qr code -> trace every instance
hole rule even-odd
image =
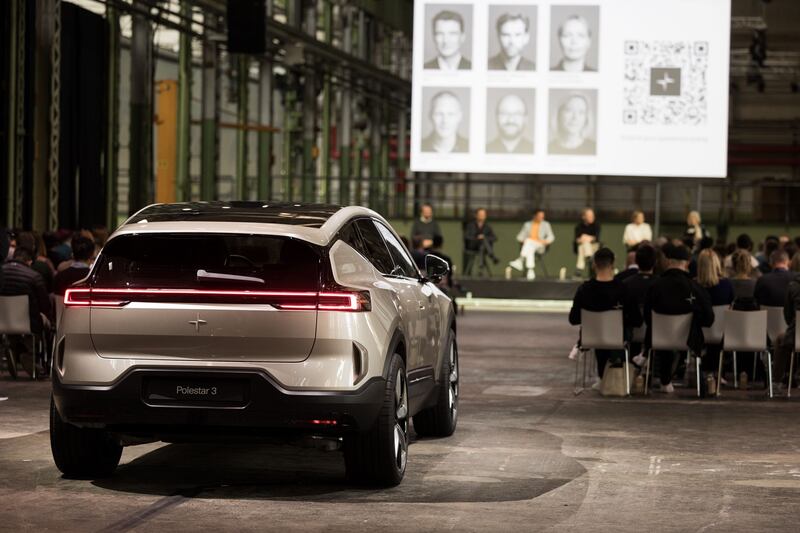
[[[626,41],[624,45],[625,58],[623,124],[668,125],[693,126],[705,124],[707,120],[707,76],[709,45],[706,41],[687,42],[683,41]]]

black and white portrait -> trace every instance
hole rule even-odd
[[[598,6],[568,6],[552,6],[551,11],[550,67],[551,71],[577,72],[593,72],[598,70],[599,19],[600,15]]]
[[[426,6],[426,31],[424,49],[424,55],[425,59],[424,68],[446,71],[471,70],[472,66],[471,62],[472,50],[472,6],[457,4],[432,4]]]
[[[463,87],[454,88],[428,87],[423,89],[423,115],[421,152],[450,153],[467,153],[469,149],[469,125],[470,89]]]
[[[489,88],[487,92],[487,137],[486,153],[493,154],[523,154],[530,155],[534,153],[534,145],[533,141],[534,123],[535,90],[518,88]]]
[[[488,70],[517,71],[535,71],[536,45],[537,6],[513,5],[494,5],[489,7],[489,53]]]
[[[597,91],[593,89],[582,90],[564,89],[551,89],[549,95],[549,116],[550,128],[548,153],[555,155],[596,155],[597,115]]]

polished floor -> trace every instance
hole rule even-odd
[[[388,490],[366,490],[346,485],[341,454],[282,446],[154,445],[126,448],[118,471],[112,478],[88,481],[62,480],[50,457],[47,426],[48,383],[0,379],[0,394],[11,398],[0,406],[0,530],[119,531],[684,531],[798,531],[800,527],[800,400],[765,399],[762,391],[726,392],[722,399],[695,400],[687,390],[647,398],[607,399],[590,390],[576,398],[572,393],[573,363],[565,357],[576,335],[563,314],[469,312],[460,319],[462,394],[459,428],[451,439],[413,441],[408,472],[401,486]]]

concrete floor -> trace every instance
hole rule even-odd
[[[761,391],[727,393],[722,400],[696,400],[684,389],[669,397],[657,393],[649,398],[606,399],[591,391],[575,398],[572,393],[573,363],[565,357],[576,336],[563,314],[468,312],[460,321],[462,396],[458,431],[450,439],[414,441],[407,475],[400,487],[382,491],[353,488],[344,483],[341,454],[285,446],[153,445],[127,448],[115,476],[94,482],[62,480],[50,457],[47,424],[49,384],[0,378],[0,392],[11,397],[0,408],[0,530],[136,531],[348,531],[392,528],[397,531],[760,531],[798,531],[797,507],[800,498],[800,401],[765,400]]]

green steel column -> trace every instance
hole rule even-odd
[[[211,201],[216,199],[216,190],[218,171],[219,137],[218,132],[219,110],[219,52],[217,43],[210,39],[206,39],[203,43],[202,106],[201,152],[201,167],[200,200],[205,201]],[[217,17],[211,16],[206,21],[209,30],[213,31],[217,25]]]
[[[408,117],[406,109],[402,108],[398,112],[398,123],[397,146],[396,154],[397,158],[396,163],[396,171],[397,177],[395,191],[396,196],[395,200],[394,217],[404,217],[405,213],[406,197],[407,177],[406,156],[407,158],[406,144],[408,132]]]
[[[250,61],[248,56],[242,55],[238,59],[238,68],[237,77],[238,91],[237,114],[237,152],[235,200],[244,200],[248,199],[247,180],[248,158],[248,132],[249,69]]]
[[[382,136],[381,131],[382,111],[380,103],[376,102],[369,103],[371,109],[370,118],[370,133],[369,156],[370,168],[368,180],[368,197],[369,207],[376,210],[380,210],[380,198],[379,181],[384,177],[381,173],[381,158],[382,148],[381,144]]]
[[[117,195],[119,144],[119,98],[120,76],[119,72],[120,50],[120,35],[119,12],[114,6],[106,5],[106,21],[109,33],[109,42],[107,100],[107,115],[108,124],[106,138],[105,163],[106,195],[106,226],[111,230],[117,227],[118,222]]]
[[[283,200],[287,201],[291,201],[295,199],[293,184],[293,180],[295,171],[295,164],[293,155],[293,135],[295,127],[295,105],[296,97],[294,87],[296,86],[295,77],[292,73],[287,73],[287,88],[284,94],[283,142],[282,146],[283,150],[282,158],[283,168],[285,179]]]
[[[258,198],[265,201],[272,199],[272,137],[273,133],[270,131],[258,130],[258,158],[257,162]],[[260,63],[259,72],[259,122],[261,126],[273,126],[273,88],[274,82],[272,61],[268,58],[263,58]],[[273,12],[273,0],[267,0],[266,7],[267,17],[271,17]]]
[[[7,154],[7,184],[6,227],[12,227],[21,225],[21,216],[18,220],[16,194],[18,148],[22,147],[21,141],[18,137],[19,128],[24,127],[18,122],[19,112],[24,102],[24,47],[25,13],[26,0],[11,0],[9,8],[10,14],[9,31],[9,59],[8,84],[9,88]]]
[[[191,72],[192,68],[192,46],[191,37],[188,31],[181,31],[179,39],[178,90],[176,161],[176,200],[180,202],[191,201],[191,185],[189,175],[190,156],[191,109],[190,111],[192,82]],[[191,20],[192,12],[190,3],[186,0],[182,0],[180,7],[181,15],[184,21]]]
[[[326,204],[331,202],[331,163],[330,159],[331,137],[331,81],[329,75],[325,73],[323,88],[321,151],[320,155],[322,166],[323,188],[322,196]],[[324,0],[323,6],[323,22],[325,37],[325,42],[330,45],[332,42],[333,17],[331,0]]]
[[[130,52],[131,69],[130,80],[130,141],[129,200],[128,210],[131,215],[153,201],[154,192],[153,163],[153,93],[154,87],[153,28],[151,22],[141,15],[135,13],[132,17],[133,25]],[[138,0],[133,5],[145,11],[149,9],[149,2]]]
[[[30,200],[31,210],[31,224],[34,229],[43,230],[48,229],[48,186],[52,123],[51,122],[52,96],[53,54],[56,0],[37,0],[30,4],[35,6],[34,50],[33,59],[34,86],[33,91],[33,138],[34,141],[32,183]]]
[[[364,137],[363,132],[357,132],[355,136],[355,141],[353,163],[353,174],[355,181],[355,196],[354,203],[357,205],[364,205],[363,192],[363,159]]]
[[[312,63],[310,57],[307,56],[304,77],[303,118],[303,154],[302,177],[302,201],[307,202],[314,202],[316,198],[316,191],[317,187],[316,180],[317,169],[316,158],[318,154],[316,145],[317,127],[317,86],[316,65]],[[309,1],[305,6],[304,20],[306,33],[314,37],[316,33],[316,7],[314,1]]]
[[[346,84],[341,90],[341,113],[339,122],[340,126],[340,168],[339,203],[348,206],[351,202],[350,186],[352,154],[351,150],[352,142],[352,88]],[[346,53],[352,53],[352,45],[354,14],[353,8],[344,5],[345,14],[343,25],[343,48]],[[351,81],[352,73],[348,73],[348,81]]]

